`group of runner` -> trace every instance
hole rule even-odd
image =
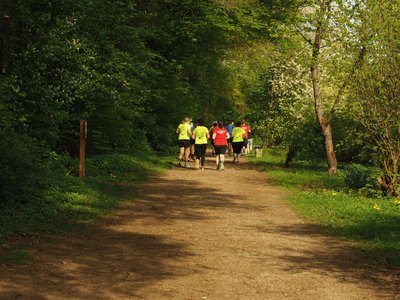
[[[228,155],[233,155],[233,163],[239,164],[240,155],[245,155],[251,151],[251,138],[249,144],[249,136],[251,132],[250,126],[243,121],[236,122],[230,121],[226,125],[221,121],[215,121],[210,129],[204,126],[204,122],[201,118],[194,124],[191,117],[185,117],[179,125],[176,131],[178,135],[178,144],[180,150],[178,160],[178,166],[189,168],[189,161],[195,161],[195,170],[204,170],[207,147],[209,138],[211,141],[212,153],[216,158],[216,169],[220,171],[225,169],[225,155],[228,150]]]

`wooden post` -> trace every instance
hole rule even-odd
[[[85,144],[87,133],[87,121],[85,120],[80,120],[80,155],[79,172],[79,176],[80,178],[84,178],[85,176]]]

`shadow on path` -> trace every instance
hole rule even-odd
[[[173,236],[166,235],[162,230],[158,231],[156,227],[177,222],[196,222],[218,217],[214,214],[222,214],[226,211],[261,210],[255,206],[237,202],[238,197],[228,193],[222,193],[218,189],[198,186],[189,179],[174,180],[159,176],[153,178],[150,183],[141,185],[139,199],[122,203],[120,208],[111,215],[100,220],[94,225],[87,225],[79,232],[53,238],[48,242],[44,242],[30,251],[34,261],[26,266],[1,266],[2,270],[0,277],[0,299],[38,299],[57,298],[102,299],[140,297],[139,289],[156,284],[164,279],[186,276],[191,271],[179,262],[195,254],[188,251],[187,243],[178,240]],[[164,294],[168,298],[168,290]]]
[[[140,196],[133,201],[124,201],[113,214],[103,218],[95,224],[82,226],[81,231],[54,237],[29,250],[33,258],[32,263],[26,266],[2,265],[0,275],[0,299],[102,299],[157,298],[169,298],[200,299],[205,295],[222,296],[238,299],[241,294],[246,299],[268,299],[270,294],[280,300],[288,290],[294,295],[298,291],[296,283],[303,284],[302,289],[309,289],[323,286],[323,290],[334,299],[341,281],[351,282],[349,298],[356,299],[355,295],[366,286],[374,292],[388,290],[393,299],[400,293],[399,274],[385,268],[366,264],[363,253],[337,238],[322,233],[319,228],[303,223],[279,198],[287,193],[271,186],[264,174],[251,170],[246,162],[239,165],[227,164],[224,172],[212,171],[212,163],[208,161],[207,170],[201,171],[174,169],[165,174],[153,177],[151,181],[140,186]],[[131,189],[130,184],[124,184],[122,188]],[[197,288],[198,294],[187,286]]]
[[[338,281],[357,283],[364,282],[375,289],[387,292],[390,298],[396,295],[393,299],[400,299],[400,269],[389,265],[380,265],[371,263],[371,258],[357,246],[352,246],[351,242],[345,242],[336,236],[328,234],[326,228],[325,229],[319,225],[304,224],[278,225],[274,223],[270,223],[265,225],[252,227],[251,230],[256,229],[258,232],[269,235],[275,235],[284,238],[291,239],[293,247],[287,244],[283,245],[277,243],[268,251],[276,251],[280,260],[285,262],[283,269],[285,272],[296,273],[310,272],[328,275],[332,277],[336,277]]]

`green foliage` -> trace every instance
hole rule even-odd
[[[285,144],[289,145],[290,149],[294,154],[289,151],[286,162],[290,163],[292,159],[318,163],[325,161],[323,139],[320,128],[314,117],[309,117],[311,118],[306,119],[296,127],[291,128],[286,134],[288,139],[287,139]],[[293,158],[288,156],[293,154]]]
[[[380,181],[382,188],[387,194],[395,196],[399,194],[398,187],[400,152],[400,103],[398,96],[400,91],[399,84],[399,74],[400,66],[398,58],[400,53],[399,34],[400,24],[397,19],[400,11],[400,6],[398,2],[385,2],[372,0],[366,1],[360,16],[360,25],[357,29],[360,46],[364,49],[366,57],[354,77],[352,95],[352,103],[348,106],[353,112],[355,117],[362,125],[376,151],[380,154],[384,175]],[[375,32],[379,32],[378,36]]]
[[[14,202],[2,208],[0,216],[0,239],[13,234],[33,234],[37,232],[54,232],[66,230],[76,226],[77,224],[91,222],[100,216],[109,213],[115,206],[117,202],[123,200],[132,201],[137,194],[136,187],[137,182],[146,180],[151,173],[158,172],[172,165],[171,158],[160,158],[155,156],[139,158],[127,155],[104,155],[94,157],[88,160],[87,165],[88,177],[84,180],[80,179],[74,175],[75,169],[66,169],[65,165],[77,166],[77,161],[69,161],[68,156],[61,156],[53,153],[52,162],[53,173],[49,179],[49,184],[35,201],[29,201],[23,204]]]
[[[368,197],[373,197],[378,198],[383,196],[382,189],[377,180],[382,177],[382,171],[377,168],[370,167],[366,167],[362,165],[356,164],[351,164],[344,167],[344,180],[346,187],[357,190],[362,195]]]
[[[4,128],[0,130],[0,151],[2,154],[0,160],[0,207],[3,208],[11,203],[17,203],[22,204],[31,201],[37,201],[41,196],[41,190],[47,186],[48,182],[46,175],[49,175],[50,171],[44,163],[45,159],[41,154],[43,150],[33,139],[21,134],[17,134],[9,127],[7,131]]]
[[[314,189],[317,188],[323,189],[328,188],[334,188],[343,186],[343,178],[339,176],[331,176],[327,174],[324,165],[302,161],[296,161],[289,167],[284,166],[286,158],[285,153],[285,149],[281,148],[276,148],[272,149],[266,148],[263,152],[263,157],[254,159],[255,163],[263,169],[261,170],[268,172],[269,175],[275,182],[288,188]]]
[[[366,186],[371,175],[371,170],[368,168],[361,165],[356,164],[352,164],[345,167],[344,171],[345,175],[344,177],[344,181],[347,187],[354,189],[358,189],[362,188]]]
[[[365,165],[379,166],[379,154],[376,148],[373,144],[369,135],[365,131],[361,123],[355,119],[351,110],[339,110],[335,115],[332,125],[337,156],[339,162],[348,163],[357,163]]]

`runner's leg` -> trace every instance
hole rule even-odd
[[[201,152],[199,146],[200,145],[195,145],[195,154],[196,156],[195,169],[199,169],[200,167]]]
[[[188,166],[190,151],[190,147],[186,147],[184,151],[185,151],[185,166]]]
[[[205,163],[205,159],[206,149],[207,145],[205,143],[203,146],[202,144],[201,151],[201,167],[203,170]]]
[[[184,147],[180,147],[180,151],[178,159],[178,166],[182,166],[181,162],[185,152],[185,148]]]
[[[220,154],[220,165],[219,163],[220,168],[218,169],[223,170],[224,170],[224,166],[225,156],[224,154]]]

